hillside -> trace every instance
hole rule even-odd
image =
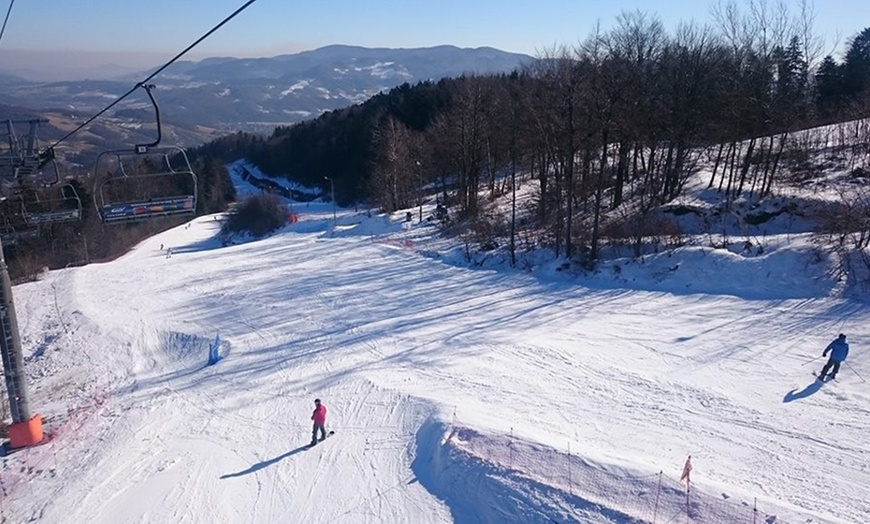
[[[507,73],[530,61],[531,57],[488,48],[469,49],[450,46],[405,49],[371,48],[334,45],[296,54],[254,59],[212,58],[194,62],[181,61],[169,67],[152,81],[157,87],[155,94],[163,110],[164,121],[177,131],[177,140],[184,146],[196,145],[220,135],[237,131],[269,132],[278,125],[288,125],[313,118],[327,111],[360,103],[378,93],[406,83],[412,84],[470,73]],[[35,82],[9,76],[0,89],[0,105],[9,105],[16,111],[26,108],[41,115],[55,114],[59,117],[90,117],[149,75],[150,70],[138,74],[103,80],[83,80],[60,82]],[[148,124],[154,121],[143,93],[116,108],[96,122],[118,133],[134,124]]]
[[[702,231],[681,248],[640,258],[615,257],[597,273],[586,273],[530,251],[521,261],[526,271],[509,268],[502,257],[482,251],[471,258],[460,237],[447,237],[429,220],[405,222],[404,210],[388,216],[316,203],[292,204],[301,221],[264,240],[222,247],[216,236],[220,217],[203,217],[148,239],[118,261],[50,272],[43,280],[14,288],[34,407],[47,417],[48,443],[4,458],[2,516],[12,521],[81,522],[199,521],[220,522],[861,522],[868,513],[868,392],[869,311],[864,294],[844,294],[832,260],[794,220],[770,220],[748,237],[726,230],[733,242],[718,242]],[[821,368],[821,351],[839,331],[847,333],[854,352],[834,382],[819,384],[809,372]],[[313,398],[323,398],[335,437],[307,450]],[[702,171],[685,192],[685,206],[716,208]],[[677,480],[688,454],[692,459],[690,504]],[[220,334],[222,361],[205,367],[207,347]],[[823,198],[828,194],[808,185],[802,193]],[[764,248],[744,250],[746,237]],[[425,202],[424,217],[433,212],[434,201]]]

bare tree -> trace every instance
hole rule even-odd
[[[372,193],[375,199],[385,211],[390,212],[403,208],[409,207],[414,194],[414,181],[412,176],[416,168],[412,160],[412,143],[411,132],[394,116],[390,115],[385,118],[375,130],[373,136],[373,145],[375,152],[375,164],[372,176]]]
[[[795,26],[793,32],[798,38],[802,46],[802,52],[804,59],[807,63],[809,71],[815,69],[823,52],[825,45],[825,39],[819,36],[815,32],[815,23],[817,14],[814,3],[810,0],[799,0],[798,13],[794,23]]]
[[[551,201],[556,205],[555,234],[557,256],[561,254],[561,245],[565,242],[567,257],[572,255],[570,220],[574,196],[574,161],[578,149],[576,135],[579,99],[579,68],[571,50],[564,46],[546,52],[538,61],[534,74],[539,82],[540,91],[531,104],[537,126],[544,140],[539,143],[546,148],[539,161],[542,207]],[[553,168],[552,185],[548,184],[550,160]]]
[[[617,30],[613,31],[610,38],[611,52],[614,62],[619,64],[625,76],[626,90],[624,101],[617,109],[615,120],[615,139],[618,143],[616,174],[611,207],[615,208],[622,204],[625,184],[633,177],[638,175],[636,170],[630,170],[630,164],[638,165],[628,159],[633,150],[635,160],[647,131],[656,125],[655,108],[657,104],[661,53],[666,42],[666,37],[663,26],[658,19],[639,12],[620,14]]]

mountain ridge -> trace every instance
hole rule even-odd
[[[188,129],[200,126],[224,132],[243,131],[264,132],[277,125],[287,125],[318,116],[324,112],[360,103],[378,93],[406,83],[414,83],[473,73],[483,74],[511,72],[534,59],[527,55],[505,52],[491,47],[467,48],[445,45],[426,48],[370,48],[340,44],[335,44],[313,50],[261,58],[210,57],[199,61],[181,61],[173,64],[150,81],[158,86],[155,93],[166,122]],[[36,112],[61,108],[75,114],[92,114],[123,94],[144,77],[149,76],[156,68],[139,74],[124,74],[122,80],[78,80],[47,82],[34,82],[0,71],[0,78],[7,79],[0,91],[0,104],[29,108]],[[147,99],[139,93],[118,105],[117,110],[147,107]],[[111,110],[107,115],[111,119],[117,113]]]

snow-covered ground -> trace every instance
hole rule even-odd
[[[866,522],[870,511],[870,394],[862,377],[870,377],[870,310],[861,298],[843,298],[802,235],[768,236],[764,253],[688,246],[673,253],[617,262],[588,277],[558,270],[557,262],[522,272],[502,266],[467,267],[461,249],[443,238],[432,223],[340,209],[334,222],[331,203],[295,204],[300,221],[267,239],[223,247],[217,239],[218,217],[208,216],[150,238],[116,261],[50,272],[43,280],[14,287],[33,409],[46,417],[47,443],[2,458],[2,515],[8,522],[91,523],[176,522],[687,522],[732,522]],[[821,351],[840,331],[848,334],[853,353],[835,381],[822,385],[810,373],[822,366]],[[313,398],[323,398],[335,436],[309,450]],[[677,479],[689,454],[694,465],[689,503]],[[208,346],[220,335],[222,360],[207,367]]]

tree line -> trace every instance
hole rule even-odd
[[[651,211],[677,197],[702,158],[713,164],[709,187],[732,199],[744,195],[766,196],[786,177],[785,165],[796,166],[806,157],[808,144],[798,142],[795,131],[813,126],[861,118],[870,114],[870,27],[851,38],[841,62],[830,55],[820,59],[821,41],[812,34],[812,13],[805,1],[791,14],[784,6],[752,1],[744,12],[734,3],[720,4],[715,11],[716,27],[683,24],[669,34],[658,19],[643,12],[623,13],[612,30],[598,30],[576,46],[559,46],[545,52],[529,67],[511,74],[463,77],[401,86],[357,106],[332,112],[296,126],[280,128],[252,147],[247,156],[266,172],[325,188],[324,177],[333,177],[339,202],[367,201],[387,211],[411,207],[436,193],[442,201],[455,207],[470,229],[484,236],[499,232],[510,238],[513,253],[518,225],[516,206],[507,224],[488,217],[487,203],[529,181],[536,184],[536,200],[519,211],[524,220],[535,219],[537,241],[570,258],[579,253],[593,265],[599,254],[603,234],[617,234],[639,240],[664,226],[651,219]],[[615,221],[611,211],[625,209]]]
[[[590,266],[597,262],[605,238],[630,243],[639,255],[643,238],[669,231],[655,210],[677,197],[702,160],[713,166],[708,187],[732,200],[742,196],[765,197],[789,177],[812,170],[808,153],[820,145],[795,132],[813,126],[859,119],[870,114],[870,27],[849,39],[841,59],[821,55],[822,43],[813,33],[811,8],[801,1],[796,12],[755,0],[743,12],[735,2],[718,5],[714,13],[715,27],[685,23],[669,33],[657,18],[642,12],[623,13],[609,31],[599,29],[575,46],[554,46],[522,70],[500,75],[473,75],[402,85],[359,104],[288,127],[279,127],[268,137],[240,132],[220,138],[189,152],[200,178],[197,213],[222,211],[235,195],[224,165],[244,156],[267,173],[328,192],[333,188],[339,204],[363,202],[390,212],[420,205],[424,199],[451,207],[452,227],[484,247],[497,237],[508,239],[512,263],[518,246],[551,248],[557,256],[578,257]],[[105,229],[90,210],[79,223],[40,227],[40,234],[11,249],[10,266],[19,276],[45,264],[51,267],[114,256],[145,236],[167,226],[173,219]],[[854,136],[837,141],[842,145],[868,142],[866,126],[855,125]],[[511,207],[508,219],[492,210],[494,199],[508,195]],[[533,198],[518,198],[518,188],[533,183]],[[91,199],[89,184],[79,187],[83,199]]]

